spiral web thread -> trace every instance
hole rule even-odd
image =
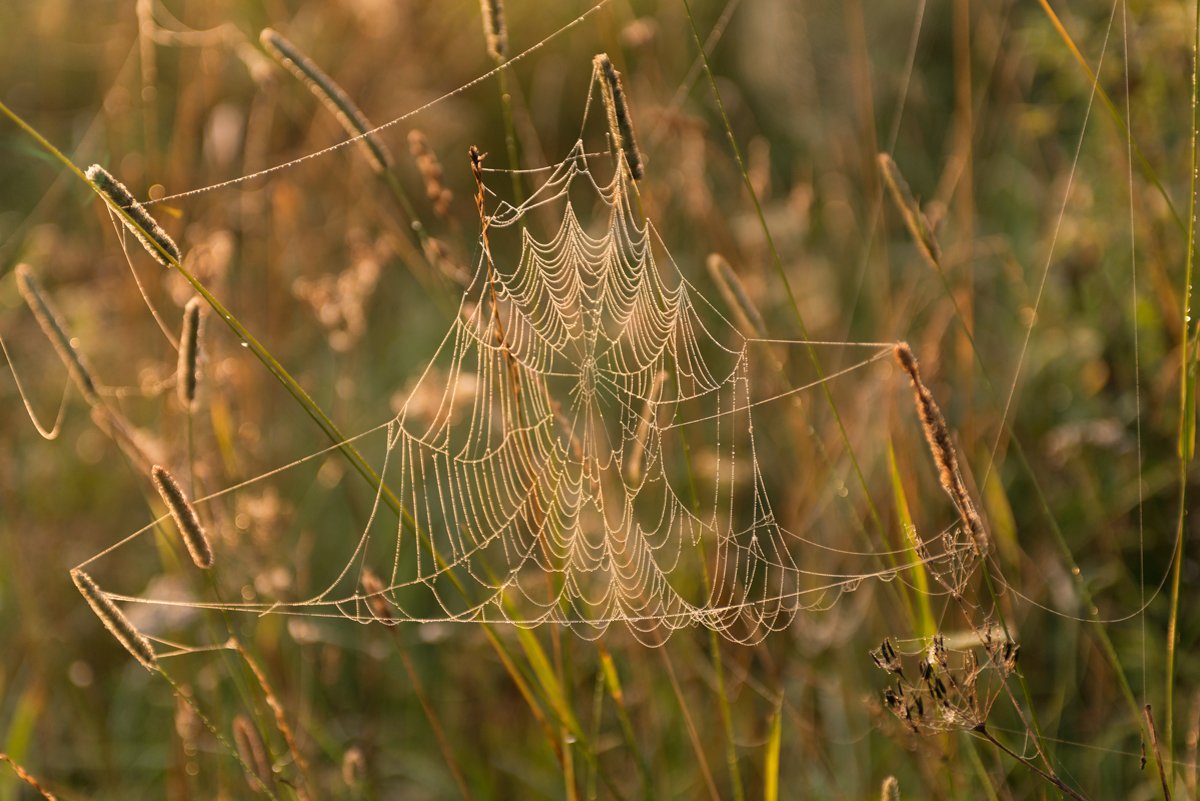
[[[682,275],[649,220],[638,221],[636,189],[620,163],[607,183],[596,181],[582,138],[520,207],[500,200],[486,221],[479,260],[454,321],[400,413],[387,424],[381,477],[406,508],[400,524],[388,531],[380,518],[381,492],[364,529],[348,542],[348,558],[316,595],[300,600],[200,603],[110,594],[116,600],[143,604],[388,622],[505,622],[528,627],[551,623],[569,627],[585,638],[600,637],[612,623],[623,623],[640,641],[658,645],[677,628],[702,624],[737,642],[753,643],[788,625],[800,611],[826,609],[866,579],[892,580],[898,571],[884,566],[885,552],[848,552],[813,542],[782,528],[773,511],[755,441],[754,410],[890,356],[891,343],[822,343],[747,338]],[[813,383],[760,398],[751,381],[764,346],[831,346],[864,350],[867,357]],[[970,571],[968,545],[951,534],[944,548],[920,557],[936,572],[939,564],[965,581]],[[689,443],[702,443],[716,456],[703,476],[689,462]],[[838,571],[809,567],[821,550],[838,553]],[[367,568],[382,576],[384,588],[367,591],[361,585]],[[583,204],[591,204],[598,232],[581,223]],[[432,408],[416,409],[413,399],[438,398]],[[548,221],[546,237],[534,236],[532,223]],[[847,573],[845,559],[858,560],[862,569]]]

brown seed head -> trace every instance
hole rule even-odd
[[[157,670],[157,660],[153,649],[148,641],[99,587],[87,573],[77,568],[71,571],[72,580],[99,619],[115,638],[148,670]]]
[[[181,252],[174,241],[148,212],[142,204],[138,202],[124,185],[98,164],[93,164],[86,170],[86,175],[96,190],[128,229],[138,239],[149,254],[165,267],[169,268],[182,260]]]
[[[154,465],[151,471],[153,483],[175,522],[184,543],[193,561],[198,568],[205,569],[211,568],[213,561],[213,554],[208,538],[192,505],[181,487],[171,473],[160,465]]]

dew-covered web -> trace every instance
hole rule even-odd
[[[887,368],[894,344],[803,341],[750,336],[727,305],[709,301],[675,261],[643,209],[621,153],[589,152],[582,136],[559,163],[535,173],[539,186],[518,206],[498,198],[482,180],[502,170],[480,170],[481,216],[477,261],[453,321],[395,417],[354,440],[382,440],[374,467],[381,480],[367,524],[320,532],[337,542],[331,570],[312,577],[310,594],[258,592],[242,600],[199,601],[146,593],[110,597],[130,604],[387,622],[502,622],[528,627],[554,623],[593,639],[617,623],[645,643],[659,644],[676,628],[703,625],[735,641],[753,643],[790,624],[798,614],[828,609],[865,581],[894,579],[921,563],[955,586],[968,580],[977,557],[965,535],[953,527],[926,546],[888,551],[812,511],[802,532],[785,527],[772,496],[793,477],[772,474],[761,454],[765,438],[773,452],[833,396],[811,390]],[[198,506],[276,476],[274,471],[198,502]],[[833,353],[832,369],[791,369]],[[801,471],[831,470],[820,463],[798,465]],[[126,546],[151,526],[119,543]]]

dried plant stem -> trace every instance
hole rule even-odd
[[[439,719],[429,700],[414,664],[400,637],[386,597],[386,590],[382,581],[370,569],[364,569],[362,580],[363,589],[367,596],[367,602],[374,616],[386,625],[401,661],[409,682],[431,728],[436,741],[453,779],[465,801],[472,801],[473,797]]]
[[[20,263],[15,269],[18,289],[43,332],[49,340],[79,391],[89,404],[95,406],[101,403],[92,371],[82,354],[77,350],[57,310],[46,296],[29,266]]]
[[[971,730],[1012,758],[1016,760],[1067,795],[1076,801],[1089,801],[1086,797],[1065,783],[1056,775],[1043,769],[1033,761],[1016,753],[998,740],[985,727],[982,723]]]
[[[42,786],[39,781],[6,753],[0,751],[0,760],[8,764],[18,778],[37,792],[48,801],[57,801],[56,796]]]
[[[310,768],[300,749],[292,730],[287,721],[285,712],[263,670],[237,638],[231,638],[226,645],[239,654],[255,678],[263,694],[264,699],[274,716],[276,727],[282,736],[306,786],[313,786],[309,777]],[[297,788],[302,797],[308,797],[306,793]]]
[[[1172,796],[1158,736],[1151,705],[1146,703],[1143,710],[1144,717],[1162,788],[1164,801],[1171,801]]]
[[[248,775],[254,775],[255,768],[246,762],[239,751],[224,735],[200,708],[196,701],[159,665],[157,672],[171,687],[177,698],[181,700],[188,706],[208,732],[213,736],[226,752],[234,758]],[[264,787],[264,792],[274,801],[278,801],[278,797],[270,787]],[[305,798],[304,794],[297,791],[300,798]]]

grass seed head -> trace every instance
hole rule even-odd
[[[202,319],[200,298],[192,297],[185,306],[178,357],[177,378],[177,390],[179,399],[186,409],[194,408],[198,381],[197,367]]]
[[[988,547],[985,528],[962,478],[958,463],[957,456],[949,430],[941,411],[932,394],[921,378],[918,362],[907,343],[899,343],[893,348],[896,360],[909,376],[914,392],[914,401],[925,436],[938,471],[941,484],[954,503],[977,549],[984,551]]]
[[[481,8],[487,49],[490,56],[497,61],[502,60],[507,57],[508,45],[508,38],[503,0],[481,0]]]
[[[205,569],[211,568],[213,561],[213,554],[208,538],[192,505],[181,487],[171,473],[160,465],[154,465],[151,472],[154,485],[169,511],[179,530],[183,541],[193,561],[198,568]]]
[[[99,587],[87,573],[77,568],[71,571],[72,580],[99,619],[115,638],[147,669],[153,671],[157,669],[157,658],[149,642]]]
[[[610,133],[613,138],[616,149],[623,154],[632,178],[638,181],[644,177],[644,169],[641,154],[638,147],[626,96],[623,87],[620,74],[615,68],[606,52],[594,56],[593,62],[599,73],[602,96],[608,119]]]
[[[124,185],[98,164],[93,164],[86,171],[87,177],[129,230],[138,239],[149,254],[165,267],[169,268],[182,260],[181,252],[174,241],[148,212],[142,204],[138,202]]]
[[[346,131],[358,140],[373,170],[381,175],[388,171],[394,162],[391,153],[374,130],[373,126],[345,91],[326,73],[290,41],[271,28],[264,28],[260,35],[260,42],[270,54],[308,88],[334,115]]]

